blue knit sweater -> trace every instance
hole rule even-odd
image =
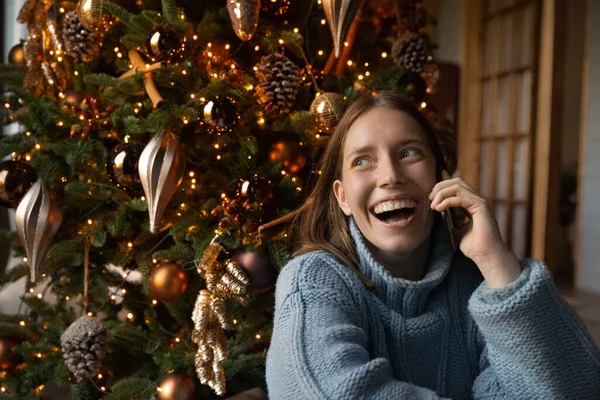
[[[426,275],[420,282],[395,278],[372,257],[354,221],[350,218],[350,230],[357,252],[360,271],[375,283],[378,295],[366,289],[357,276],[326,251],[313,252],[295,258],[283,269],[277,282],[275,319],[271,345],[268,353],[266,373],[270,399],[437,399],[441,397],[455,399],[600,399],[600,354],[579,319],[559,296],[544,264],[534,260],[521,260],[522,274],[516,281],[501,289],[488,289],[474,263],[459,252],[454,255],[440,230],[436,228]]]

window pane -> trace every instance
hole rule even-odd
[[[511,103],[510,94],[510,76],[503,76],[498,82],[498,87],[497,102],[495,110],[496,110],[496,119],[495,124],[496,130],[495,134],[499,136],[507,136],[510,132],[510,119],[511,109],[515,105]]]
[[[522,138],[515,142],[514,166],[513,193],[514,199],[524,201],[528,198],[527,178],[529,174],[528,168],[529,150],[529,145],[528,147],[529,139],[527,138]]]
[[[486,10],[487,8],[487,13],[485,14],[489,15],[494,12],[496,11],[496,5],[497,1],[495,0],[488,0],[486,1],[487,5]],[[497,0],[499,1],[501,0]]]
[[[493,67],[495,50],[494,41],[494,20],[490,20],[485,23],[485,38],[484,61],[484,68],[483,73],[486,77],[491,75],[493,71]]]
[[[535,5],[531,4],[523,9],[522,29],[521,30],[522,35],[521,40],[521,52],[520,56],[519,65],[524,66],[529,66],[532,64],[534,48],[533,44],[534,36],[533,32],[534,26],[534,6]]]
[[[526,71],[516,77],[516,94],[515,98],[516,116],[516,133],[529,133],[530,129],[530,125],[532,108],[531,100],[532,94],[532,88],[531,84],[532,75],[531,71]]]
[[[488,80],[483,82],[482,97],[481,111],[482,115],[481,122],[481,136],[485,137],[492,135],[492,118],[491,85],[491,81]]]
[[[508,170],[507,166],[508,158],[508,144],[506,140],[498,140],[496,143],[496,169],[495,173],[496,175],[494,179],[495,181],[495,199],[501,199],[506,200],[508,196],[507,183],[507,175]]]
[[[482,162],[480,164],[479,187],[480,195],[484,198],[488,198],[491,193],[491,182],[489,178],[489,175],[491,167],[490,163],[485,161],[490,159],[490,141],[482,141],[480,148],[480,154]]]
[[[514,38],[513,16],[512,12],[511,14],[507,14],[500,17],[501,33],[501,40],[500,44],[501,48],[500,70],[505,71],[510,70],[512,66],[513,53],[514,49],[515,37]]]

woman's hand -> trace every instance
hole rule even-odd
[[[429,197],[432,209],[441,212],[453,207],[463,207],[471,217],[471,222],[459,232],[460,241],[459,246],[464,255],[473,260],[482,273],[489,287],[494,288],[502,287],[514,281],[519,277],[521,270],[517,259],[503,241],[496,221],[486,201],[472,188],[460,178],[449,179],[447,172],[443,171],[441,176],[445,179],[435,185]]]

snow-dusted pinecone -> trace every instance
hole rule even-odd
[[[408,33],[397,39],[392,48],[392,56],[396,65],[401,66],[410,72],[421,73],[424,67],[430,60],[430,56],[427,43],[424,37],[417,33]]]
[[[281,113],[288,113],[295,102],[301,81],[301,72],[300,68],[285,56],[277,52],[267,56],[263,56],[260,63],[257,64],[256,77],[261,83],[258,84],[256,90],[258,97],[259,104],[263,106],[269,115],[274,117]]]
[[[96,319],[84,315],[72,323],[61,336],[62,353],[68,368],[75,376],[78,382],[86,378],[90,378],[96,373],[105,354],[106,334],[105,327]]]
[[[77,11],[70,11],[65,16],[62,22],[62,34],[63,40],[67,53],[75,59],[80,62],[88,63],[98,56],[101,45],[101,38],[98,32],[88,30],[82,25]]]

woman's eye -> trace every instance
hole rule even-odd
[[[416,149],[409,149],[402,151],[400,156],[402,159],[405,158],[413,156],[419,156],[422,154],[420,150]]]
[[[368,160],[365,158],[358,158],[353,162],[353,166],[356,167],[363,167],[368,165]]]

